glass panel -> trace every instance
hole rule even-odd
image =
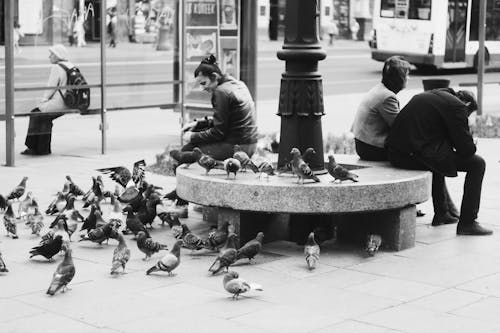
[[[152,1],[118,1],[115,6],[111,1],[108,1],[107,16],[107,48],[106,52],[108,93],[107,94],[107,109],[128,108],[165,105],[173,103],[174,77],[174,58],[177,30],[178,0],[156,0]]]
[[[382,17],[386,17],[390,18],[395,17],[395,0],[381,0],[381,5],[380,16]]]
[[[487,3],[486,22],[485,39],[489,40],[500,41],[500,5],[498,1],[488,0]],[[469,39],[472,41],[478,41],[479,10],[479,0],[473,0],[472,3],[471,13],[470,28],[470,35]]]
[[[26,115],[16,119],[16,152],[23,151],[26,135],[30,126],[30,133],[46,136],[36,142],[45,142],[40,144],[39,149],[50,150],[57,154],[71,154],[71,146],[76,147],[88,144],[84,131],[74,124],[81,119],[77,105],[69,107],[62,98],[67,91],[73,91],[62,87],[74,81],[69,81],[67,71],[76,66],[89,85],[98,85],[100,81],[99,69],[100,65],[100,52],[98,40],[92,39],[91,22],[99,21],[99,4],[81,0],[14,0],[18,31],[14,33],[14,40],[19,39],[19,48],[14,50],[14,111],[17,116]],[[99,88],[91,87],[90,92],[90,109],[100,109]],[[35,126],[29,125],[31,118],[26,116],[36,109],[44,114],[36,119],[44,119]],[[65,131],[71,131],[73,135],[70,143],[60,139]],[[53,132],[50,117],[57,118],[53,123]],[[95,145],[93,153],[99,149],[99,145]],[[99,142],[99,134],[94,138]],[[52,132],[52,148],[50,136]],[[5,103],[1,103],[2,109]]]
[[[410,3],[408,13],[408,19],[430,20],[431,16],[431,0],[411,0]]]

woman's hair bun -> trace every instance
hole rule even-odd
[[[202,60],[202,62],[201,63],[214,65],[218,62],[217,61],[216,57],[212,54],[211,55]]]

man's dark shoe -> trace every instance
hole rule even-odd
[[[484,228],[478,223],[474,221],[473,223],[469,224],[465,224],[459,223],[457,227],[457,235],[490,235],[494,232],[492,230]]]
[[[442,214],[435,214],[432,221],[432,226],[438,226],[446,224],[451,224],[458,223],[459,219],[455,217],[454,217],[447,212],[448,213]]]

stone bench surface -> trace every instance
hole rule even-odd
[[[240,211],[279,213],[325,214],[376,211],[395,209],[424,202],[430,198],[432,176],[430,172],[398,169],[393,167],[387,162],[373,162],[360,160],[357,155],[339,155],[335,155],[337,162],[354,171],[359,177],[359,182],[355,183],[348,181],[338,184],[332,182],[333,178],[329,174],[319,175],[321,183],[314,183],[308,179],[304,185],[297,184],[297,178],[289,174],[283,174],[279,176],[271,176],[267,182],[265,173],[260,180],[252,171],[238,173],[236,179],[228,179],[224,170],[211,170],[209,174],[205,176],[205,170],[195,163],[188,168],[181,167],[177,169],[177,192],[179,196],[188,201],[207,206],[228,208]]]

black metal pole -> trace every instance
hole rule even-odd
[[[286,61],[286,70],[282,75],[279,102],[279,110],[278,114],[281,118],[281,124],[278,167],[284,166],[290,159],[290,152],[293,147],[297,147],[303,152],[310,147],[314,148],[316,152],[309,164],[312,169],[317,172],[324,172],[323,140],[321,118],[324,114],[322,77],[318,70],[318,61],[325,59],[326,55],[319,42],[318,35],[318,26],[319,14],[316,0],[288,0],[286,4],[285,21],[285,41],[283,47],[277,54],[279,59]]]
[[[101,74],[101,119],[100,127],[101,133],[101,153],[106,155],[107,147],[107,137],[106,133],[107,129],[106,114],[106,95],[107,91],[106,86],[106,36],[106,12],[106,0],[101,0],[101,9],[100,14],[101,18],[100,25],[100,33],[101,37],[100,44],[100,58],[101,62],[100,66]]]
[[[4,23],[5,31],[5,102],[6,112],[5,116],[6,136],[6,166],[15,166],[15,139],[14,116],[14,59],[13,36],[14,6],[13,1],[5,1]]]
[[[258,1],[248,1],[242,0],[241,3],[242,6],[241,11],[241,40],[240,79],[245,82],[255,102],[257,99],[257,77],[256,73],[257,61],[257,13]]]

